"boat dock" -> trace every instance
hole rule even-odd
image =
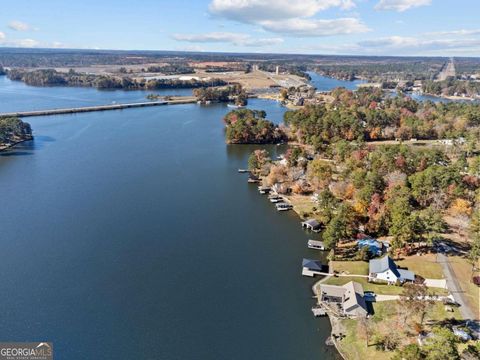
[[[0,113],[0,117],[24,117],[43,116],[89,112],[99,111],[116,110],[145,107],[156,106],[180,104],[185,104],[196,103],[196,98],[192,96],[185,96],[181,97],[174,97],[169,100],[155,101],[132,103],[113,104],[93,106],[69,108],[28,111]]]

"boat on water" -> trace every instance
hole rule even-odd
[[[326,249],[325,244],[321,241],[312,240],[308,240],[308,241],[307,245],[309,249],[319,250],[323,251]]]
[[[244,169],[238,169],[238,173],[248,173],[249,171],[250,170]]]
[[[275,203],[285,202],[284,201],[284,199],[282,197],[278,196],[273,196],[269,198],[270,202]]]
[[[269,194],[271,190],[271,188],[269,187],[263,186],[259,186],[258,189],[261,195],[262,194]]]
[[[276,206],[277,211],[287,211],[292,209],[293,207],[293,206],[289,204],[284,202],[279,202],[281,203],[277,203]]]

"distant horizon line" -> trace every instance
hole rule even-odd
[[[159,53],[192,54],[199,55],[203,54],[232,55],[255,55],[294,56],[317,57],[331,57],[374,58],[442,58],[478,59],[480,56],[463,56],[441,55],[436,56],[430,55],[371,55],[337,54],[319,54],[297,53],[293,53],[245,52],[219,51],[206,51],[184,50],[168,50],[128,49],[109,49],[87,48],[60,48],[38,47],[16,47],[0,46],[0,52],[7,50],[11,50],[21,52],[33,52],[38,51],[61,52],[104,52],[140,53]]]

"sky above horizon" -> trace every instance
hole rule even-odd
[[[0,46],[9,47],[76,48],[136,50],[162,50],[281,53],[366,55],[445,56],[480,56],[480,24],[477,17],[480,12],[480,0],[235,0],[200,0],[194,1],[144,0],[140,2],[128,0],[84,0],[80,2],[60,0],[0,0]]]

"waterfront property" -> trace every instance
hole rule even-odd
[[[406,270],[398,268],[394,261],[387,255],[382,258],[370,260],[369,265],[369,280],[374,282],[379,281],[384,281],[390,284],[395,284],[398,282],[415,281],[415,274],[411,271]]]
[[[312,240],[308,240],[308,248],[318,250],[322,250],[322,251],[326,249],[324,243],[321,241]]]
[[[302,275],[306,276],[313,277],[316,275],[324,275],[328,274],[328,265],[324,265],[318,260],[306,259],[304,258],[302,262]]]
[[[262,194],[269,194],[271,190],[271,188],[269,187],[263,186],[259,186],[258,189],[259,193]]]
[[[320,305],[337,315],[353,318],[359,318],[368,316],[368,311],[365,300],[363,288],[361,284],[357,282],[352,281],[341,286],[331,285],[320,285],[320,293],[319,297]]]
[[[321,225],[319,221],[315,219],[310,219],[301,223],[303,227],[314,232],[318,232],[317,233],[321,231]]]
[[[292,205],[284,202],[280,202],[275,204],[277,210],[280,211],[287,211],[292,209],[293,207]]]

